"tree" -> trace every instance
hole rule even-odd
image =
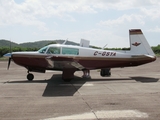
[[[47,44],[46,45],[46,46],[52,44],[56,44],[58,43],[54,41],[52,42],[51,42]]]

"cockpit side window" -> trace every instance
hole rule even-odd
[[[44,54],[48,48],[48,46],[46,46],[37,51],[40,53],[43,53]]]
[[[60,54],[60,47],[50,47],[47,52],[47,54]]]
[[[75,55],[79,55],[79,49],[73,48],[67,48],[63,47],[62,50],[62,54],[66,54]]]

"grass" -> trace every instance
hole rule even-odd
[[[8,61],[8,58],[4,57],[0,57],[0,61]]]
[[[157,57],[160,57],[160,54],[156,54]]]

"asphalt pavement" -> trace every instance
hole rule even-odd
[[[160,119],[160,57],[155,62],[140,66],[136,67],[122,68],[115,68],[111,70],[113,76],[109,77],[101,77],[98,69],[91,71],[91,79],[82,78],[82,72],[80,71],[75,73],[75,78],[70,82],[64,82],[61,78],[62,72],[58,71],[48,71],[44,74],[45,73],[33,73],[35,77],[34,81],[27,81],[26,77],[27,73],[26,69],[22,67],[17,65],[12,62],[9,70],[7,70],[7,61],[1,61],[0,64],[0,120],[108,120],[112,119],[121,120],[156,120]]]

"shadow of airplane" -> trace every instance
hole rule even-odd
[[[83,87],[83,83],[84,85],[86,81],[81,81],[78,87],[77,85],[76,87],[74,86],[72,81],[70,82],[65,82],[61,79],[61,75],[53,75],[49,81],[48,79],[48,83],[46,87],[42,96],[47,97],[51,97],[55,96],[53,97],[60,96],[73,96],[78,90],[82,85]],[[82,78],[75,76],[75,79],[78,80],[82,79]]]
[[[139,77],[130,77],[133,79],[137,81],[138,82],[146,83],[157,82],[159,81],[159,78],[145,77],[137,76]]]
[[[44,97],[58,97],[69,96],[73,96],[86,82],[90,82],[107,81],[126,81],[124,80],[128,81],[133,80],[139,82],[145,83],[158,82],[159,79],[158,78],[144,77],[140,76],[136,77],[122,78],[111,78],[107,79],[109,78],[103,79],[105,78],[101,79],[91,79],[93,78],[89,79],[83,78],[76,76],[73,78],[75,79],[70,82],[64,82],[61,78],[61,74],[54,74],[50,79],[46,80],[40,80],[30,81],[32,82],[28,81],[10,81],[6,83],[47,83],[47,85],[42,95]],[[74,84],[79,84],[75,86]]]
[[[132,80],[144,83],[155,82],[156,82],[160,79],[155,78],[143,77],[138,77],[122,78],[118,78],[114,79],[116,78],[104,79],[88,79],[82,78],[75,76],[74,80],[70,81],[72,82],[66,82],[68,83],[64,82],[61,78],[61,75],[53,75],[51,79],[49,80],[47,85],[42,96],[47,97],[51,97],[68,96],[72,96],[87,82],[109,81],[117,81]],[[78,84],[78,86],[74,86],[74,84]]]

